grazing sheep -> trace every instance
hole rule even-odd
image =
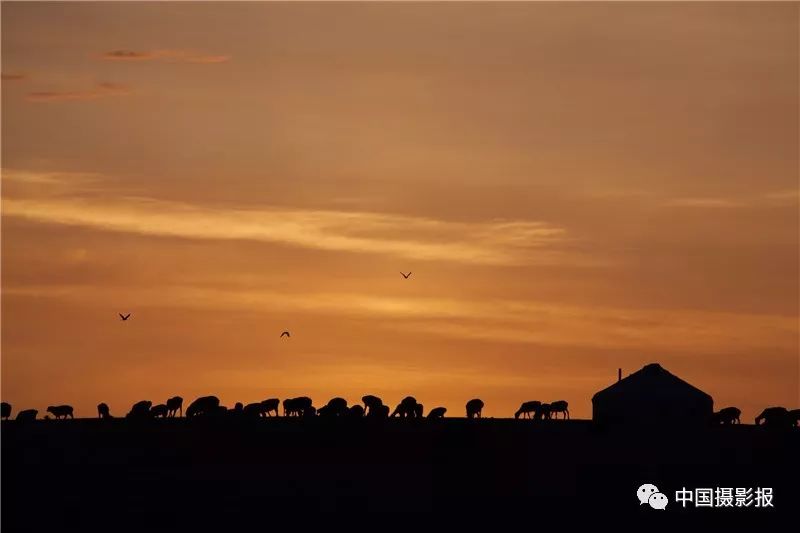
[[[302,412],[300,416],[305,417],[314,417],[317,415],[317,411],[315,407],[311,406],[308,407],[302,410]]]
[[[168,414],[168,409],[167,405],[163,404],[159,404],[152,407],[150,411],[151,417],[155,418],[159,417],[166,418]]]
[[[74,418],[73,413],[73,407],[68,405],[60,405],[58,406],[49,406],[46,410],[47,412],[52,414],[55,419],[59,419]]]
[[[783,407],[770,407],[763,410],[761,414],[755,419],[755,424],[760,425],[763,420],[765,426],[774,427],[787,427],[791,425],[791,421],[789,419],[789,411]]]
[[[726,407],[712,414],[712,421],[713,425],[739,424],[741,412],[737,407]]]
[[[548,403],[543,403],[538,408],[535,413],[534,420],[549,420],[551,417],[551,405]]]
[[[424,408],[423,404],[417,403],[414,407],[414,416],[417,418],[422,418],[423,416]]]
[[[256,418],[264,416],[263,411],[263,406],[259,401],[254,403],[250,403],[243,407],[242,413],[247,417]]]
[[[35,420],[38,413],[37,409],[26,409],[28,410],[23,410],[18,413],[15,419],[20,422],[29,422]]]
[[[430,411],[427,417],[427,418],[432,419],[443,419],[447,409],[444,407],[436,407]]]
[[[299,408],[301,414],[307,409],[313,406],[313,402],[311,398],[307,397],[300,397],[295,399],[295,406]]]
[[[310,397],[299,397],[297,398],[287,399],[283,401],[284,412],[284,416],[301,416],[307,408],[312,407],[313,403]]]
[[[351,417],[356,418],[360,418],[364,416],[364,407],[359,404],[357,404],[350,407],[348,415]]]
[[[101,403],[97,405],[98,416],[100,419],[104,419],[113,418],[110,412],[109,406],[105,403]]]
[[[182,406],[183,402],[183,398],[179,396],[175,396],[167,400],[166,405],[168,409],[168,417],[175,417],[177,412],[179,411],[182,418],[183,414]]]
[[[335,411],[338,413],[344,412],[348,407],[347,400],[337,397],[330,400],[327,405],[331,407]]]
[[[563,400],[561,400],[550,403],[550,416],[555,415],[556,420],[558,417],[558,413],[562,413],[565,419],[569,419],[568,402]]]
[[[318,415],[325,417],[344,416],[349,413],[346,399],[336,397],[332,399],[324,406],[317,411]]]
[[[483,401],[479,399],[473,399],[468,401],[466,405],[466,410],[467,418],[475,418],[473,417],[481,418],[482,409],[485,405]]]
[[[381,407],[383,404],[382,400],[378,397],[373,395],[367,395],[361,398],[364,404],[366,416],[373,414],[373,411]]]
[[[522,417],[530,419],[531,417],[531,413],[535,413],[539,409],[541,405],[541,401],[527,401],[522,403],[519,409],[515,413],[515,419],[519,419],[521,415]]]
[[[0,418],[7,420],[11,415],[12,409],[12,405],[6,402],[2,402],[0,405]]]
[[[126,418],[131,419],[142,419],[150,417],[150,409],[152,405],[152,402],[144,400],[138,402],[133,405],[130,411],[126,416]]]
[[[279,416],[279,410],[280,400],[276,398],[262,400],[261,404],[263,408],[263,417],[271,416],[270,413],[274,411],[274,416]]]
[[[402,418],[413,418],[416,414],[416,408],[417,402],[415,398],[410,396],[406,396],[395,409],[390,416],[394,417],[399,415]]]
[[[198,398],[189,405],[186,412],[186,417],[188,418],[200,415],[216,414],[220,406],[220,402],[218,398],[214,396],[206,396]]]

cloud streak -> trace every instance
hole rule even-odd
[[[103,53],[101,57],[105,60],[110,61],[142,62],[153,61],[159,61],[173,63],[187,63],[210,64],[228,62],[231,56],[223,55],[202,54],[186,50],[162,50],[140,51],[125,49],[118,49]]]
[[[513,265],[560,262],[565,260],[565,253],[557,247],[566,240],[565,230],[544,222],[521,221],[454,222],[418,217],[377,213],[317,210],[272,207],[260,209],[220,209],[146,198],[127,197],[106,199],[64,198],[17,199],[5,197],[3,201],[3,214],[42,222],[94,228],[100,230],[189,239],[246,240],[320,250],[391,255],[410,259],[493,265]]]
[[[128,86],[120,84],[105,82],[96,84],[92,89],[81,91],[47,91],[29,92],[26,96],[27,101],[40,103],[74,101],[89,101],[109,97],[129,95],[132,91]]]
[[[668,207],[692,208],[707,209],[727,209],[789,206],[797,204],[800,199],[800,190],[793,189],[769,192],[745,197],[690,197],[674,198],[667,201],[664,205]]]
[[[472,222],[460,222],[415,216],[359,211],[324,210],[269,206],[255,209],[209,207],[136,196],[111,196],[102,193],[102,177],[95,174],[24,171],[3,168],[3,177],[10,183],[2,202],[3,215],[24,218],[44,223],[86,227],[98,230],[176,238],[216,240],[245,240],[325,251],[388,255],[419,260],[491,265],[561,264],[580,260],[587,265],[588,257],[579,258],[574,248],[575,239],[568,236],[564,228],[542,221],[518,220],[492,220]]]

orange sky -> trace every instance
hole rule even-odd
[[[510,416],[522,400],[568,400],[573,417],[590,417],[592,394],[615,381],[618,366],[628,374],[654,361],[712,395],[716,406],[739,405],[748,421],[765,405],[798,406],[798,51],[798,4],[307,4],[2,4],[2,398],[20,409],[70,402],[81,416],[92,416],[101,400],[122,416],[134,401],[217,394],[225,404],[308,394],[320,405],[335,395],[355,401],[375,393],[392,404],[411,393],[429,409],[440,404],[459,417],[468,398],[485,400],[484,416]],[[123,324],[116,312],[133,313]]]

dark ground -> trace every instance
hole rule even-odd
[[[616,515],[662,513],[638,504],[636,489],[643,483],[655,483],[670,501],[665,513],[727,514],[745,517],[778,512],[797,513],[800,430],[774,430],[746,425],[689,431],[663,430],[659,433],[599,431],[587,421],[465,420],[284,419],[252,420],[195,418],[132,422],[121,419],[110,420],[38,421],[25,425],[2,422],[2,531],[117,530],[115,525],[186,526],[191,520],[207,525],[233,518],[240,522],[282,512],[347,511],[389,511],[465,513],[486,512],[522,513],[565,510]],[[685,486],[690,489],[710,487],[773,487],[775,509],[683,509],[674,501],[675,491]]]

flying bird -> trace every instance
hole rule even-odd
[[[126,314],[128,315],[123,315],[120,313],[118,313],[122,321],[126,321],[130,317],[131,313]]]
[[[408,279],[410,277],[411,273],[410,271],[408,274],[406,274],[402,272],[400,272],[401,274],[404,278],[404,279]]]
[[[280,336],[281,338],[285,336],[290,338],[290,333],[287,331],[283,331]]]

